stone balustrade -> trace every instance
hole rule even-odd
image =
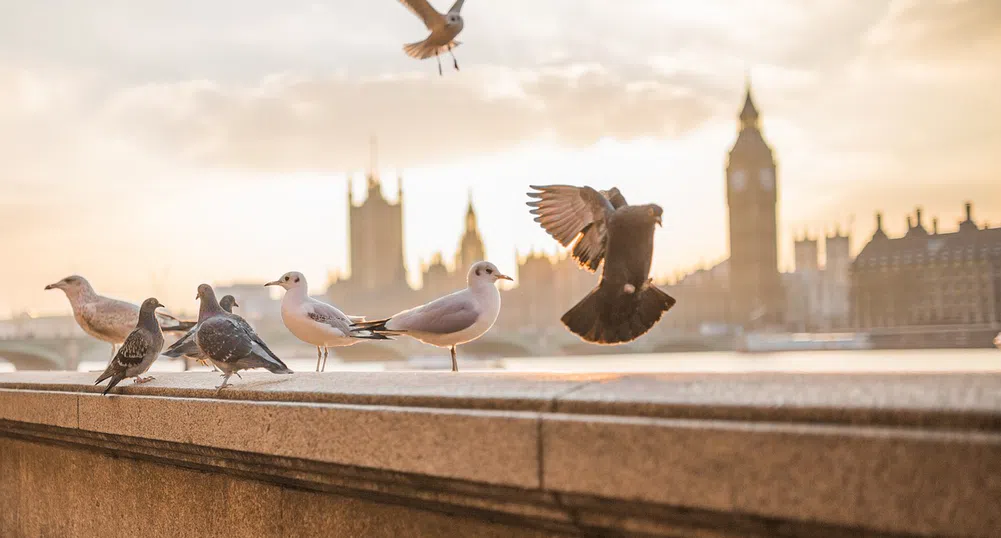
[[[808,374],[563,374],[412,372],[298,374],[284,377],[252,371],[216,396],[217,373],[159,373],[149,385],[119,387],[114,395],[102,396],[89,373],[21,372],[0,375],[0,536],[262,536],[484,536],[685,536],[716,537],[1001,536],[1001,374],[830,375]]]

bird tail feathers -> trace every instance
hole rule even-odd
[[[195,339],[193,338],[179,340],[169,347],[162,355],[172,358],[178,358],[182,356],[188,356],[195,357],[200,355],[200,350]]]
[[[405,331],[387,329],[386,325],[391,318],[385,319],[352,323],[351,328],[351,334],[352,338],[379,340],[392,340],[391,336],[403,335]]]
[[[166,327],[162,327],[162,332],[179,332],[183,331],[186,332],[192,329],[198,323],[191,321],[178,321],[178,323],[176,326]]]
[[[603,282],[576,305],[564,314],[561,320],[568,329],[585,341],[595,344],[612,345],[630,342],[648,332],[675,303],[675,299],[648,281],[638,290],[629,291],[624,287]]]
[[[254,349],[250,356],[255,360],[250,362],[257,364],[246,365],[249,368],[260,367],[264,368],[273,373],[278,374],[290,374],[294,373],[287,365],[276,356],[270,353],[263,353],[262,350]]]
[[[404,45],[403,50],[409,56],[415,59],[422,60],[438,55],[444,54],[454,49],[462,43],[454,39],[448,44],[441,46],[435,46],[428,43],[426,39],[425,41],[416,42]]]
[[[115,375],[111,377],[111,381],[101,395],[106,395],[125,378],[123,375]],[[100,378],[96,384],[106,378],[102,373],[102,378]]]

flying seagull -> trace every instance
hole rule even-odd
[[[492,327],[498,316],[501,304],[500,294],[494,283],[501,279],[514,280],[500,272],[494,264],[482,260],[471,266],[467,275],[467,288],[414,308],[399,313],[387,319],[352,324],[359,338],[377,338],[387,335],[406,335],[427,344],[450,349],[453,371],[458,371],[455,346],[475,340],[483,335]],[[364,331],[370,331],[373,335],[365,335]]]
[[[151,376],[143,379],[142,374],[146,372],[159,355],[163,347],[164,340],[160,325],[155,316],[155,309],[163,306],[154,298],[148,298],[142,304],[139,311],[137,325],[125,338],[124,342],[103,373],[97,378],[95,385],[107,379],[111,380],[104,392],[105,395],[125,378],[134,376],[136,385],[155,379]]]
[[[416,59],[423,60],[435,56],[438,62],[439,75],[443,74],[439,55],[447,51],[452,57],[455,70],[459,70],[459,66],[452,49],[462,44],[454,38],[463,30],[464,22],[460,14],[464,0],[457,0],[446,14],[441,14],[431,6],[427,0],[400,0],[400,2],[420,18],[431,33],[425,40],[405,45],[403,49],[406,54]]]
[[[586,186],[551,185],[530,187],[538,192],[527,193],[533,200],[528,203],[541,226],[564,247],[573,246],[572,255],[584,269],[594,273],[604,260],[601,281],[587,296],[563,315],[561,320],[567,328],[585,341],[600,344],[618,344],[630,342],[646,333],[677,301],[655,286],[649,276],[652,261],[655,226],[662,225],[662,208],[654,204],[630,206],[617,188],[602,192]]]
[[[200,299],[200,321],[195,336],[195,340],[199,349],[223,374],[223,382],[216,387],[219,391],[228,386],[228,379],[240,370],[256,368],[265,368],[275,374],[292,374],[293,372],[272,352],[243,318],[226,312],[222,309],[211,286],[202,283],[197,290],[196,299]]]
[[[112,345],[111,357],[115,358],[116,346],[123,343],[138,322],[140,307],[131,303],[98,295],[88,281],[83,276],[73,275],[46,286],[44,290],[59,289],[64,291],[71,305],[75,319],[81,328],[88,334]],[[192,328],[195,323],[182,321],[165,313],[157,312],[156,316],[163,331],[186,331]]]
[[[287,290],[281,302],[281,315],[283,323],[294,336],[303,341],[317,347],[318,358],[316,372],[324,371],[328,353],[328,348],[350,346],[364,339],[352,333],[351,324],[365,321],[364,317],[347,315],[335,307],[312,298],[308,294],[308,286],[305,276],[299,272],[288,272],[276,281],[269,282],[264,286],[279,286]],[[385,336],[372,333],[364,333],[375,339],[391,339]],[[323,364],[321,369],[321,347]]]
[[[163,354],[169,358],[189,357],[195,359],[204,366],[207,365],[208,358],[201,350],[198,346],[195,338],[200,322],[203,321],[203,316],[209,315],[200,308],[198,323],[193,327],[187,333],[171,345]],[[221,308],[226,312],[232,314],[233,307],[240,307],[236,300],[232,295],[226,294],[219,302]],[[212,364],[213,372],[219,370]]]

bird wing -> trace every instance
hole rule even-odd
[[[530,192],[527,196],[538,199],[526,203],[532,208],[531,213],[537,215],[534,220],[539,223],[552,237],[565,247],[575,242],[572,255],[582,267],[594,273],[605,256],[605,241],[607,233],[607,218],[617,209],[606,195],[590,187],[577,187],[565,185],[551,185],[549,186],[531,186],[536,192]],[[619,193],[617,201],[625,202]]]
[[[352,320],[337,308],[322,302],[316,301],[306,305],[306,315],[315,322],[326,325],[339,331],[345,336],[349,336],[351,331],[350,327]]]
[[[114,357],[113,361],[126,368],[139,365],[151,350],[153,343],[147,331],[142,329],[137,328],[130,333]]]
[[[215,316],[203,321],[196,335],[198,346],[212,360],[222,362],[234,362],[245,357],[251,353],[253,346],[253,341],[246,331],[237,321],[226,316]]]
[[[604,197],[608,199],[612,206],[616,209],[628,205],[624,197],[616,186],[611,189],[606,191],[605,190],[599,191]]]
[[[166,356],[174,358],[182,356],[186,356],[197,357],[200,353],[195,337],[199,326],[198,324],[170,346],[163,354]]]
[[[434,26],[439,25],[443,22],[444,16],[433,8],[427,0],[399,0],[404,6],[421,19],[429,30],[432,30]]]
[[[456,14],[460,13],[462,7],[465,0],[456,0],[452,6],[449,10],[448,13],[452,13]]]
[[[447,53],[449,50],[453,50],[462,43],[454,39],[448,44],[439,46],[431,44],[429,39],[404,45],[403,49],[406,54],[411,57],[420,60],[426,59],[430,57]]]
[[[241,330],[250,338],[252,342],[256,344],[263,350],[264,354],[280,362],[281,362],[277,356],[266,344],[255,331],[251,325],[245,319],[238,315],[234,314],[229,314],[228,317],[234,321]]]
[[[91,330],[109,340],[118,341],[123,341],[138,324],[139,309],[136,305],[119,300],[102,297],[81,307],[81,314]]]
[[[412,331],[434,334],[450,334],[459,332],[472,326],[477,320],[480,313],[468,290],[462,290],[413,309],[397,314],[387,324],[387,328],[391,330]]]

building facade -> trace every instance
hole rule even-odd
[[[726,168],[726,190],[729,225],[729,283],[732,323],[746,327],[760,328],[782,324],[785,307],[783,289],[778,267],[777,169],[772,150],[764,138],[761,130],[759,113],[753,101],[749,82],[740,116],[738,137],[729,153]]]
[[[865,331],[925,327],[966,326],[973,330],[980,327],[996,332],[1001,325],[1001,228],[980,227],[973,219],[972,206],[968,203],[966,207],[966,217],[954,232],[940,233],[935,221],[930,232],[925,228],[920,209],[907,218],[908,230],[903,237],[891,238],[883,231],[882,215],[877,215],[875,232],[851,266],[851,295],[852,317],[855,328]]]
[[[831,235],[824,235],[825,257],[822,265],[820,254],[820,239],[804,235],[794,242],[795,271],[783,275],[786,301],[786,324],[792,330],[808,332],[840,330],[849,327],[850,269],[852,261],[850,251],[850,237],[839,229]]]

